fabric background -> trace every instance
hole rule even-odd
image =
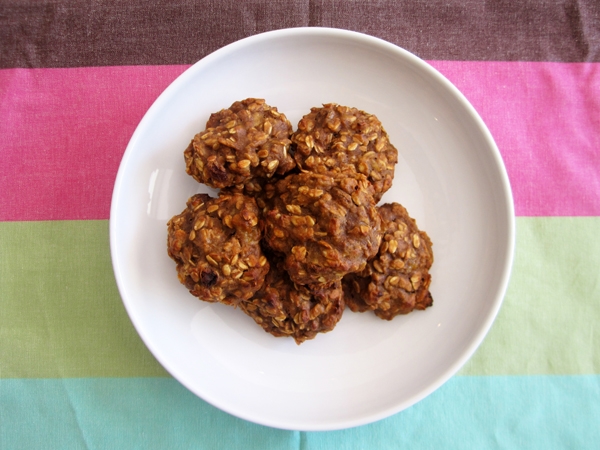
[[[475,0],[335,1],[176,1],[4,0],[0,3],[0,376],[0,449],[61,448],[349,449],[368,448],[597,448],[600,441],[600,334],[595,328],[600,321],[600,88],[600,3],[592,0],[541,0],[480,2]],[[350,29],[383,38],[424,58],[453,82],[477,109],[499,145],[513,188],[517,218],[517,240],[513,274],[502,309],[483,345],[455,377],[420,403],[385,420],[353,429],[318,433],[270,429],[228,415],[200,400],[168,375],[143,345],[125,313],[112,273],[108,241],[108,218],[112,188],[121,157],[137,124],[157,96],[191,64],[228,43],[264,31],[297,26],[323,26]]]

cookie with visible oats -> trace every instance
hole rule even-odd
[[[262,217],[262,213],[266,212],[267,206],[271,204],[270,198],[273,198],[274,192],[273,185],[282,178],[276,175],[272,179],[258,178],[254,178],[246,182],[246,183],[233,186],[223,189],[223,192],[236,193],[242,194],[254,198],[256,202]]]
[[[299,121],[297,130],[291,137],[295,160],[300,168],[320,173],[332,172],[361,173],[373,184],[375,200],[379,201],[384,193],[391,187],[398,158],[397,149],[391,144],[388,136],[381,123],[376,116],[357,109],[332,103],[312,108],[310,113],[306,115]]]
[[[205,301],[237,305],[240,301],[249,299],[262,285],[270,267],[260,245],[262,233],[258,218],[259,212],[255,200],[242,194],[221,192],[218,198],[212,198],[205,194],[196,194],[188,200],[186,209],[180,214],[173,217],[168,223],[168,255],[175,261],[180,282],[188,288],[191,294]]]
[[[361,270],[365,267],[367,260],[377,253],[381,241],[380,228],[380,219],[373,197],[373,188],[364,176],[354,174],[350,176],[339,174],[335,176],[308,172],[288,176],[274,185],[272,204],[264,215],[265,225],[265,241],[270,248],[285,255],[284,266],[293,281],[298,284],[310,284],[338,282],[347,273]]]
[[[366,268],[360,272],[346,275],[342,281],[346,303],[353,312],[361,312],[372,310],[380,318],[390,320],[400,314],[407,314],[415,309],[423,310],[432,305],[433,301],[429,288],[431,281],[429,270],[433,263],[432,243],[426,233],[419,230],[415,221],[408,214],[405,208],[397,203],[383,204],[379,209],[383,237],[379,251],[373,259],[368,261]]]
[[[294,284],[285,270],[281,258],[270,258],[270,270],[266,277],[264,285],[250,300],[242,301],[239,306],[241,310],[254,319],[266,332],[278,337],[292,337],[298,345],[307,340],[315,338],[317,334],[332,331],[340,319],[345,307],[341,285],[340,281],[331,284],[306,286]]]
[[[283,175],[296,166],[289,152],[292,127],[285,115],[277,111],[277,107],[268,106],[263,99],[248,98],[242,101],[236,101],[228,108],[212,114],[209,119],[203,132],[197,134],[184,152],[187,173],[199,182],[215,188],[222,188],[243,184],[253,178],[270,178],[275,174]]]

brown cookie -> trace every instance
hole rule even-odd
[[[365,267],[366,261],[377,253],[381,239],[380,230],[380,218],[372,195],[373,189],[365,177],[354,174],[350,176],[341,175],[333,176],[305,172],[298,174],[290,175],[275,184],[271,207],[264,216],[265,224],[265,241],[271,249],[286,255],[284,266],[292,280],[298,284],[309,284],[338,282],[347,273],[361,270]]]
[[[311,112],[303,117],[298,124],[298,128],[291,138],[295,152],[294,158],[301,169],[321,173],[331,172],[346,173],[361,173],[373,184],[375,201],[379,201],[384,193],[391,187],[398,156],[397,150],[390,142],[387,134],[377,117],[357,109],[336,104],[326,104],[319,108],[311,108]]]
[[[240,309],[250,316],[267,332],[277,337],[292,336],[298,345],[307,340],[312,339],[319,333],[324,333],[332,330],[339,321],[345,307],[341,285],[340,281],[327,285],[317,285],[309,286],[297,285],[293,283],[284,269],[281,259],[277,260],[271,259],[270,270],[266,277],[264,285],[251,299],[240,303]]]
[[[429,290],[431,279],[429,272],[433,262],[432,244],[426,233],[419,230],[414,220],[410,218],[405,208],[398,203],[384,204],[379,209],[383,237],[378,254],[369,262],[363,271],[345,276],[343,281],[346,303],[353,312],[373,310],[378,317],[389,320],[400,314],[406,314],[415,309],[422,310],[432,305],[433,300]]]
[[[283,174],[295,167],[295,163],[288,151],[291,143],[290,138],[292,127],[285,115],[278,112],[277,108],[267,105],[264,100],[251,98],[233,103],[230,108],[211,114],[204,131],[196,135],[184,153],[186,172],[200,182],[215,188],[222,188],[242,184],[253,178],[269,178],[276,174]]]
[[[168,254],[177,264],[177,271],[180,282],[186,286],[194,296],[209,302],[218,302],[236,305],[239,301],[249,299],[262,285],[269,268],[269,264],[260,247],[261,229],[258,218],[259,212],[254,199],[240,194],[221,193],[218,198],[214,199],[205,194],[194,195],[188,200],[186,209],[180,214],[173,217],[168,223]]]
[[[239,193],[254,198],[261,213],[261,217],[272,205],[272,200],[275,194],[275,189],[274,187],[277,181],[279,181],[284,178],[276,175],[271,179],[259,178],[253,178],[245,183],[226,188],[222,191],[233,193]]]

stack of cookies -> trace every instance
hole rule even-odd
[[[419,230],[404,208],[397,203],[376,205],[392,184],[398,153],[376,116],[354,108],[333,104],[313,108],[300,121],[295,132],[286,116],[260,99],[249,98],[211,115],[204,131],[196,135],[184,153],[187,173],[199,182],[220,190],[217,199],[199,193],[188,200],[186,209],[168,222],[168,254],[176,262],[179,281],[201,300],[236,306],[250,316],[266,331],[275,336],[290,336],[299,344],[335,327],[347,305],[353,312],[373,311],[379,318],[387,319],[432,305],[429,270],[433,262],[432,244],[426,233]]]

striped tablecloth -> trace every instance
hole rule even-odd
[[[0,448],[204,448],[208,449],[493,448],[600,448],[600,298],[600,4],[597,0],[519,1],[434,0],[380,1],[214,1],[2,0],[0,8]],[[422,57],[452,81],[475,106],[496,139],[512,183],[517,217],[516,255],[512,277],[502,310],[483,344],[458,375],[420,403],[383,421],[347,430],[315,433],[271,429],[235,418],[198,399],[167,374],[141,342],[125,312],[112,273],[108,240],[108,219],[112,189],[121,156],[139,120],[163,89],[191,64],[227,43],[264,31],[295,26],[326,26],[355,30],[386,39]]]

